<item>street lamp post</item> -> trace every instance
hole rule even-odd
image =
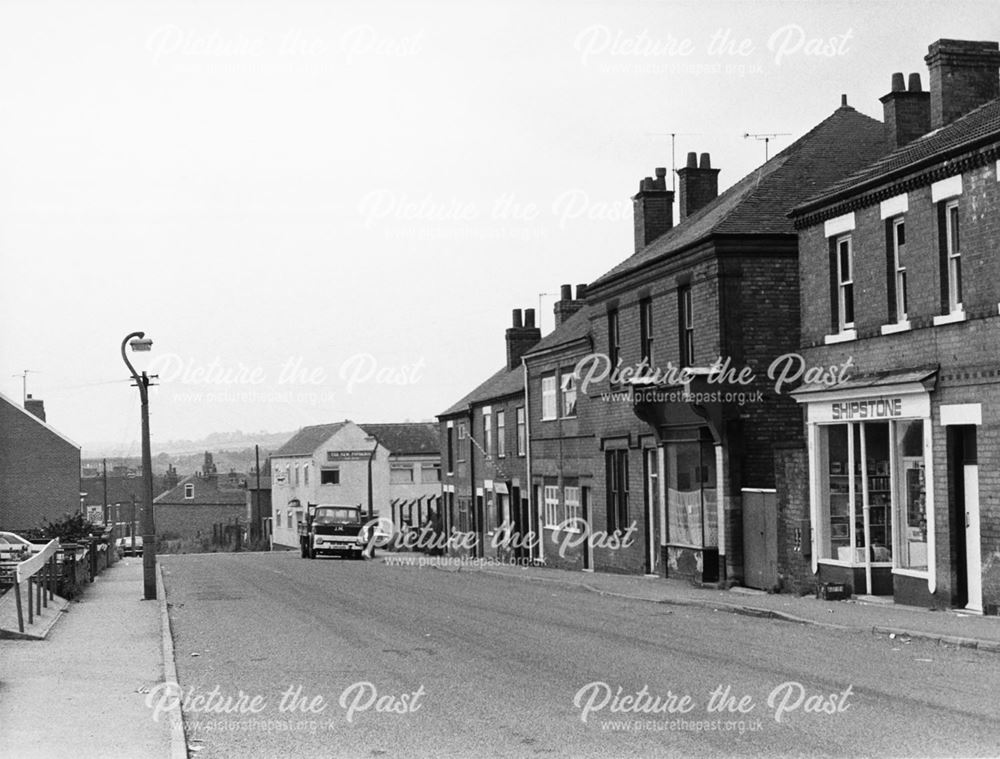
[[[140,393],[141,407],[142,460],[143,474],[143,509],[141,521],[143,544],[143,575],[144,597],[147,601],[157,599],[155,575],[156,558],[155,553],[155,533],[153,509],[153,491],[148,402],[149,377],[145,371],[138,373],[126,355],[126,345],[130,344],[134,351],[150,351],[153,342],[145,337],[144,332],[132,332],[123,339],[121,346],[121,354],[124,362],[130,371]]]

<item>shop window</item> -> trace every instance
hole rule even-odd
[[[837,425],[825,425],[820,428],[820,448],[819,452],[821,495],[820,507],[819,558],[856,564],[892,562],[894,502],[899,503],[893,496],[894,470],[891,458],[890,422],[868,422]]]
[[[556,387],[556,377],[554,373],[542,377],[541,383],[542,409],[542,420],[549,420],[557,418]]]
[[[340,473],[339,468],[322,468],[320,475],[320,485],[336,485],[340,484]]]
[[[897,457],[895,462],[898,486],[898,496],[896,510],[896,523],[900,526],[898,567],[919,571],[928,571],[927,543],[928,529],[926,514],[925,467],[923,443],[924,427],[922,419],[895,423]]]
[[[718,547],[718,519],[715,456],[714,446],[709,440],[669,441],[664,447],[667,505],[668,534],[671,543],[702,548]]]

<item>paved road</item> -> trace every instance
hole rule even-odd
[[[188,732],[200,757],[550,756],[996,756],[1000,745],[1000,656],[915,642],[907,644],[781,622],[614,598],[468,570],[458,572],[336,559],[309,561],[286,553],[163,556]],[[713,691],[727,688],[730,698],[711,701]]]

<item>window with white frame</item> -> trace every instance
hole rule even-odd
[[[953,200],[945,204],[945,220],[947,267],[946,274],[948,289],[948,310],[953,313],[963,310],[962,278],[958,200]]]
[[[191,482],[187,484],[185,484],[184,493],[184,499],[194,499],[194,486]]]
[[[325,467],[321,469],[320,480],[320,485],[340,485],[340,472],[339,468],[333,467]]]
[[[678,290],[679,330],[680,349],[679,354],[681,367],[691,367],[694,362],[694,337],[693,304],[691,285],[681,285]]]
[[[467,427],[465,422],[459,422],[457,426],[458,430],[457,435],[457,440],[459,441],[456,460],[461,462],[466,460],[466,450],[467,446],[465,442],[467,438]]]
[[[275,525],[277,528],[282,526],[281,514],[280,510],[276,509],[274,517]]]
[[[646,298],[639,302],[640,314],[640,338],[641,358],[645,359],[648,365],[652,366],[654,361],[653,348],[653,316],[652,299]]]
[[[907,303],[907,278],[905,260],[906,241],[905,232],[905,220],[901,217],[893,220],[891,236],[893,253],[895,304],[895,319],[897,323],[905,322],[908,318]]]
[[[565,520],[580,520],[582,515],[580,495],[580,488],[577,486],[566,486],[564,489],[564,498]],[[575,525],[572,529],[579,529]]]
[[[840,237],[836,241],[837,291],[838,323],[839,331],[844,332],[854,328],[853,259],[852,252],[852,239],[850,235]]]
[[[506,453],[505,432],[505,411],[497,411],[497,453],[498,457],[505,457]]]
[[[544,509],[543,513],[545,526],[554,527],[559,524],[559,488],[555,485],[546,485],[543,490]]]
[[[577,393],[577,388],[576,377],[572,370],[566,370],[561,377],[562,403],[562,412],[563,417],[576,417]]]
[[[516,409],[517,454],[519,456],[524,456],[526,453],[526,425],[525,410],[523,406]]]
[[[493,421],[492,416],[492,412],[487,412],[483,414],[483,431],[484,441],[483,445],[486,456],[492,456],[494,449],[493,442],[492,425]]]
[[[303,467],[303,475],[304,483],[307,487],[309,484],[309,464],[305,464]]]
[[[542,399],[542,420],[548,420],[555,419],[557,415],[556,382],[556,377],[554,373],[542,377],[541,383]]]

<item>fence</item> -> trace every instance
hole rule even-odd
[[[57,574],[57,554],[60,549],[59,539],[53,539],[39,552],[19,563],[14,568],[13,587],[17,612],[19,632],[24,634],[24,619],[21,592],[21,584],[27,581],[27,596],[28,624],[33,624],[35,612],[48,607],[48,602],[54,597],[54,586]]]

